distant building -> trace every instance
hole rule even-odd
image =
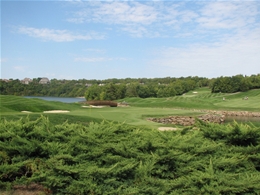
[[[11,80],[5,79],[0,79],[0,80],[5,82],[9,82]]]
[[[48,78],[44,77],[40,79],[39,84],[49,84],[50,82],[50,80]]]
[[[23,78],[25,79],[21,80],[21,83],[26,84],[28,85],[31,81],[32,83],[32,79],[28,78]]]
[[[87,87],[91,87],[93,85],[91,84],[86,83],[85,86]]]

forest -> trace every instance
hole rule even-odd
[[[235,122],[228,125],[223,125],[207,123],[197,120],[196,125],[177,131],[160,131],[143,127],[131,126],[126,124],[104,121],[100,123],[92,122],[86,125],[65,122],[57,125],[50,123],[47,117],[42,116],[35,120],[31,120],[27,117],[12,121],[0,120],[0,189],[10,190],[16,186],[23,185],[27,186],[36,183],[44,188],[44,194],[51,194],[62,195],[66,194],[75,195],[95,194],[99,195],[110,194],[163,195],[168,194],[176,195],[181,194],[260,194],[260,128],[253,125],[239,124]]]
[[[242,91],[247,91],[247,90],[260,88],[260,74],[248,76],[239,75],[228,77],[209,78],[201,77],[186,77],[174,78],[170,77],[162,78],[140,78],[136,79],[132,78],[119,79],[91,80],[84,79],[74,80],[63,80],[51,79],[49,84],[39,84],[40,78],[35,78],[28,84],[23,84],[19,79],[0,80],[0,93],[3,95],[32,96],[42,96],[65,97],[84,97],[88,100],[111,100],[120,99],[128,97],[138,97],[142,98],[155,97],[170,97],[178,95],[181,95],[198,87],[209,87],[213,93],[232,93]]]

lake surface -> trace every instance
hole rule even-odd
[[[77,97],[73,98],[75,97],[49,97],[33,96],[23,96],[26,98],[36,98],[45,100],[50,101],[57,101],[65,103],[72,103],[86,101],[85,98]]]

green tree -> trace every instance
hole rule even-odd
[[[136,82],[132,83],[131,83],[126,86],[126,95],[125,93],[126,97],[138,97],[137,89],[138,85],[138,83]]]
[[[85,93],[85,99],[88,100],[98,100],[100,99],[100,95],[102,91],[102,87],[97,85],[98,84],[95,84],[91,86],[87,88],[87,89]]]
[[[104,89],[105,97],[103,97],[107,100],[114,100],[118,99],[117,93],[117,89],[116,85],[111,82],[112,83],[107,84],[103,87]]]

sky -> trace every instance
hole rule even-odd
[[[121,1],[117,0],[95,1],[70,0],[64,1],[27,1],[19,0],[15,1],[1,0],[1,79],[17,79],[46,77],[50,79],[93,79],[126,78],[148,78],[181,77],[196,76],[210,78],[214,78],[222,76],[232,76],[240,74],[249,76],[260,73],[260,1],[237,0],[221,1],[214,0],[200,1],[174,1],[151,0],[147,1]]]

